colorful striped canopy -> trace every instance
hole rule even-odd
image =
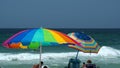
[[[69,45],[69,47],[74,48],[81,51],[85,53],[98,53],[98,52],[100,48],[101,47],[97,45],[99,44],[91,37],[83,33],[79,32],[80,33],[76,32],[72,32],[74,33],[69,33],[68,36],[69,36],[81,44],[82,44],[82,48],[81,46],[77,46]]]
[[[80,44],[65,34],[57,31],[56,30],[52,30],[43,28],[33,28],[35,29],[30,29],[21,31],[17,33],[4,42],[3,45],[8,48],[20,48],[27,49],[28,48],[33,49],[37,49],[41,46],[39,45],[46,46],[51,45],[66,44],[77,44],[78,46],[82,46]]]

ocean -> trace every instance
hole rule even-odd
[[[72,29],[62,28],[56,28],[58,29],[54,29],[67,34],[73,32],[83,32],[88,35],[92,36],[101,47],[100,52],[99,50],[98,54],[90,53],[92,54],[88,53],[79,52],[78,57],[81,61],[81,65],[83,61],[84,62],[85,62],[89,59],[91,59],[93,63],[94,63],[101,68],[120,68],[120,29],[78,29],[70,28]],[[20,31],[25,29],[26,28],[22,29],[15,28],[13,29],[9,29],[5,28],[7,29],[0,29],[0,67],[3,68],[32,68],[33,65],[39,63],[39,50],[21,49],[9,49],[2,46],[2,43],[11,36]],[[43,46],[42,49],[42,60],[44,63],[44,64],[49,66],[49,68],[63,68],[67,65],[70,58],[75,58],[77,53],[77,50],[70,48],[66,46]]]

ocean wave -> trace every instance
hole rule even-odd
[[[88,53],[79,52],[79,54],[78,58],[82,60],[86,60],[87,57],[87,59],[98,60],[100,57],[100,61],[104,61],[107,60],[109,62],[114,60],[117,61],[115,60],[120,60],[120,50],[112,48],[113,47],[104,46],[102,47],[101,48],[98,54],[90,53],[92,54]],[[26,61],[33,60],[38,60],[40,55],[41,54],[31,53],[20,53],[16,54],[8,53],[0,53],[1,58],[0,59],[2,61],[24,61],[28,60]],[[62,53],[64,52],[58,53],[42,53],[42,61],[44,58],[44,61],[53,60],[55,60],[51,62],[61,61],[62,63],[63,60],[68,61],[70,57],[71,58],[75,58],[77,53],[77,51],[75,52],[68,52]]]

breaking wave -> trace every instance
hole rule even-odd
[[[118,60],[120,60],[120,50],[112,48],[113,47],[104,46],[102,47],[101,48],[98,54],[88,53],[79,52],[79,54],[78,58],[83,61],[85,61],[87,59],[92,59],[94,61],[98,60],[99,58],[101,59],[97,62],[104,61],[105,61],[109,63],[109,62],[114,60],[116,64],[117,63],[120,63],[120,61],[116,62]],[[0,58],[1,56],[0,60],[3,61],[32,61],[30,60],[35,61],[37,60],[38,61],[40,54],[32,53],[20,53],[16,54],[8,53],[0,53]],[[54,60],[51,62],[56,62],[57,61],[64,62],[62,61],[66,62],[71,58],[75,58],[76,56],[77,51],[75,52],[68,52],[62,53],[64,52],[58,53],[42,53],[42,61],[44,58],[44,61]]]

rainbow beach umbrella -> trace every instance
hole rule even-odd
[[[42,46],[51,46],[62,45],[66,45],[70,44],[75,45],[75,44],[79,46],[81,46],[81,44],[80,44],[65,34],[61,32],[54,30],[43,28],[33,28],[35,29],[30,29],[21,31],[17,33],[8,39],[4,42],[3,41],[3,46],[9,48],[15,48],[20,49],[18,48],[27,49],[39,49],[40,47],[40,61],[41,63],[41,58]]]
[[[73,33],[69,33],[68,36],[70,36],[70,37],[78,42],[82,45],[82,47],[80,46],[76,46],[68,45],[72,48],[74,48],[81,51],[85,53],[98,53],[100,48],[100,46],[98,46],[98,44],[92,37],[85,34],[81,32],[77,33],[79,32],[71,32]]]

